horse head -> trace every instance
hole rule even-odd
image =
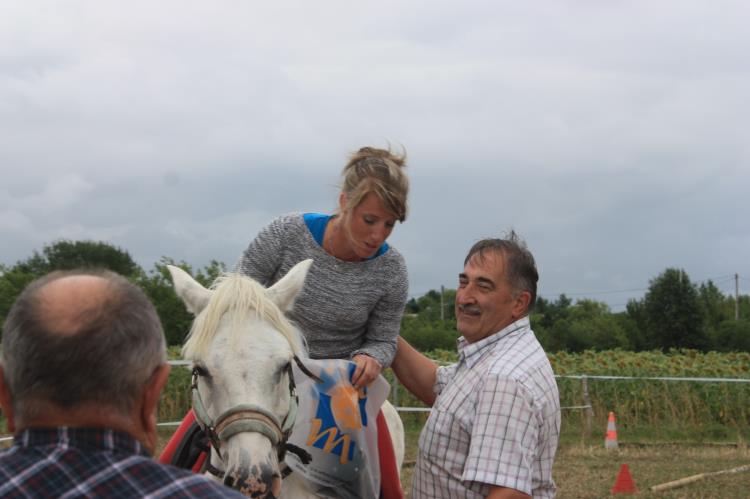
[[[197,419],[208,435],[212,445],[211,466],[217,470],[214,475],[222,476],[224,483],[252,497],[279,497],[283,480],[279,464],[283,457],[286,441],[294,422],[297,401],[290,363],[306,355],[303,339],[298,330],[291,325],[284,315],[292,306],[295,298],[301,289],[312,260],[305,260],[294,267],[272,287],[265,289],[250,278],[235,274],[224,275],[207,290],[180,268],[169,266],[176,292],[196,317],[183,350],[183,357],[193,363],[193,408]]]

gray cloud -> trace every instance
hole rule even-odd
[[[513,2],[386,2],[370,9],[348,2],[276,2],[269,6],[226,0],[203,5],[180,2],[11,2],[0,8],[0,262],[10,264],[57,238],[101,238],[128,249],[146,269],[164,254],[200,267],[213,258],[232,265],[254,233],[275,214],[297,210],[329,211],[335,205],[337,176],[347,154],[364,144],[402,144],[408,149],[413,187],[410,219],[393,233],[392,241],[407,257],[414,295],[455,282],[464,254],[473,241],[513,227],[524,235],[539,261],[542,294],[551,298],[562,292],[605,300],[619,311],[629,297],[640,296],[642,288],[668,265],[682,267],[698,281],[738,273],[750,277],[746,261],[750,243],[745,186],[750,182],[748,130],[750,69],[745,52],[750,40],[744,25],[750,10],[744,2],[543,2],[530,5]]]

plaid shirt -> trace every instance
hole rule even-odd
[[[488,496],[491,486],[509,487],[536,497],[554,497],[555,487],[552,477],[552,466],[560,429],[560,411],[558,390],[552,369],[545,353],[530,328],[529,321],[526,316],[501,331],[471,345],[460,337],[458,363],[438,369],[434,391],[438,395],[419,441],[419,451],[413,479],[412,497],[416,499],[437,498],[476,498]]]
[[[78,428],[59,427],[50,429],[29,429],[16,436],[13,446],[0,454],[0,497],[7,498],[186,498],[243,498],[239,493],[199,475],[154,461],[137,440],[127,434],[108,429]]]

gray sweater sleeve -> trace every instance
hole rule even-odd
[[[366,327],[365,340],[361,347],[353,352],[352,355],[365,354],[375,358],[383,368],[389,367],[395,357],[397,345],[397,340],[400,330],[401,322],[407,299],[408,291],[408,277],[405,263],[399,254],[398,263],[392,270],[392,288],[379,301],[371,313]]]
[[[237,272],[250,276],[267,287],[278,281],[297,263],[310,257],[314,262],[305,280],[305,285],[295,301],[294,308],[289,315],[298,325],[306,338],[310,356],[314,358],[349,358],[357,354],[366,354],[376,359],[384,367],[389,366],[395,354],[397,338],[408,292],[408,278],[404,259],[396,249],[391,247],[382,255],[364,262],[350,262],[339,260],[325,252],[314,240],[307,227],[301,214],[292,214],[279,217],[261,230],[244,252],[236,267]]]

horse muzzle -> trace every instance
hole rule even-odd
[[[268,466],[253,466],[250,470],[246,469],[234,468],[226,473],[223,483],[227,486],[236,490],[246,496],[254,498],[262,498],[275,499],[280,497],[282,485],[282,479],[279,472]]]
[[[228,442],[224,462],[226,467],[224,474],[223,483],[246,496],[254,498],[277,498],[281,495],[282,479],[275,450],[267,439],[260,434],[237,434],[233,439]],[[252,454],[248,449],[253,449]]]

